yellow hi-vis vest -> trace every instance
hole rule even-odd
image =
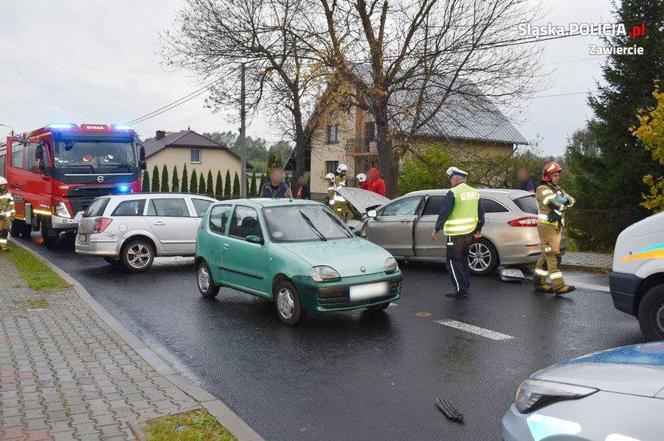
[[[455,203],[452,211],[445,223],[443,229],[444,234],[449,236],[462,235],[471,233],[476,229],[478,221],[478,210],[480,195],[478,191],[464,183],[463,183],[451,189],[455,197]]]

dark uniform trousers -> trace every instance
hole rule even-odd
[[[457,292],[470,289],[470,270],[468,260],[468,249],[473,240],[474,233],[462,235],[448,236],[447,245],[447,261],[448,271]]]

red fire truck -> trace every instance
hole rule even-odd
[[[58,247],[60,233],[68,231],[75,232],[77,227],[76,214],[86,209],[95,197],[110,194],[141,192],[141,174],[145,167],[145,152],[135,133],[130,127],[122,125],[56,123],[22,134],[8,137],[6,144],[0,144],[0,174],[5,176],[9,184],[9,190],[15,198],[16,217],[11,226],[11,235],[15,237],[30,237],[31,232],[41,230],[45,245],[50,249]]]

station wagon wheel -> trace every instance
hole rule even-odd
[[[203,260],[198,264],[197,271],[197,283],[199,291],[204,297],[209,298],[213,298],[217,296],[219,292],[220,288],[214,281],[211,271],[207,263]]]
[[[498,264],[498,255],[494,246],[487,240],[483,238],[474,242],[469,246],[468,253],[468,261],[471,273],[477,275],[486,275],[494,272]]]
[[[300,301],[299,296],[293,284],[287,280],[283,280],[277,284],[273,293],[276,308],[279,318],[284,322],[290,325],[294,325],[300,322],[305,317],[305,311],[302,307]]]
[[[141,272],[146,270],[153,264],[155,252],[154,253],[154,248],[150,242],[145,239],[135,239],[126,244],[123,248],[121,254],[121,260],[126,269],[132,272]]]

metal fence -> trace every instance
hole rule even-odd
[[[636,209],[614,210],[584,209],[573,208],[566,212],[566,221],[565,234],[568,238],[573,240],[576,247],[579,251],[587,251],[612,253],[616,239],[622,230],[645,217],[642,210]]]

